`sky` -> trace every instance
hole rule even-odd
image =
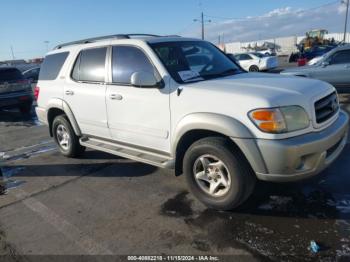
[[[224,33],[226,42],[233,41],[249,41],[297,34],[302,35],[308,30],[315,28],[325,28],[332,32],[342,32],[344,25],[345,9],[340,0],[336,1],[328,0],[269,0],[265,1],[257,0],[242,1],[230,0],[111,0],[2,0],[0,6],[0,60],[12,59],[11,46],[16,59],[42,57],[46,52],[48,46],[49,50],[59,43],[97,36],[122,33],[148,33],[165,35],[174,34],[196,37],[200,37],[200,24],[192,21],[199,18],[202,10],[206,19],[212,21],[206,25],[206,35],[210,41],[217,42],[218,34]],[[45,41],[49,41],[48,45]]]

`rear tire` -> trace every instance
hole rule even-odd
[[[250,73],[251,72],[259,72],[260,71],[258,67],[259,66],[253,65],[249,68]]]
[[[52,133],[55,141],[59,148],[61,152],[64,156],[72,158],[77,157],[84,153],[86,148],[80,145],[79,138],[79,137],[75,135],[74,131],[66,116],[62,115],[60,115],[55,118],[52,125]]]
[[[256,179],[255,175],[249,164],[239,149],[231,143],[228,139],[220,137],[211,137],[198,140],[189,148],[185,154],[183,164],[183,168],[189,188],[196,198],[210,208],[221,210],[231,210],[242,204],[252,193],[255,187]]]

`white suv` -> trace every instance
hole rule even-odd
[[[339,156],[347,141],[348,117],[339,107],[336,90],[330,85],[317,80],[258,73],[246,73],[231,59],[209,42],[179,37],[161,37],[149,35],[115,35],[84,40],[60,45],[47,55],[42,66],[36,93],[38,97],[37,115],[42,122],[46,123],[62,154],[69,157],[75,157],[84,152],[86,147],[107,152],[160,167],[175,169],[176,174],[185,174],[190,188],[194,195],[209,207],[224,210],[233,209],[245,201],[253,191],[256,179],[279,182],[300,180],[318,174]]]

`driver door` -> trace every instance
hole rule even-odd
[[[170,119],[169,96],[169,87],[166,83],[163,88],[151,87],[135,87],[131,85],[131,76],[136,72],[146,72],[154,74],[158,80],[160,77],[158,72],[144,51],[137,47],[125,45],[112,46],[111,63],[111,83],[107,84],[106,100],[109,130],[113,140],[131,145],[153,149],[164,152],[170,152]]]

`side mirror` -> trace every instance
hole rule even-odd
[[[148,88],[155,87],[159,87],[158,82],[155,76],[152,74],[148,72],[136,72],[132,74],[131,79],[131,85],[135,87],[150,87]]]

